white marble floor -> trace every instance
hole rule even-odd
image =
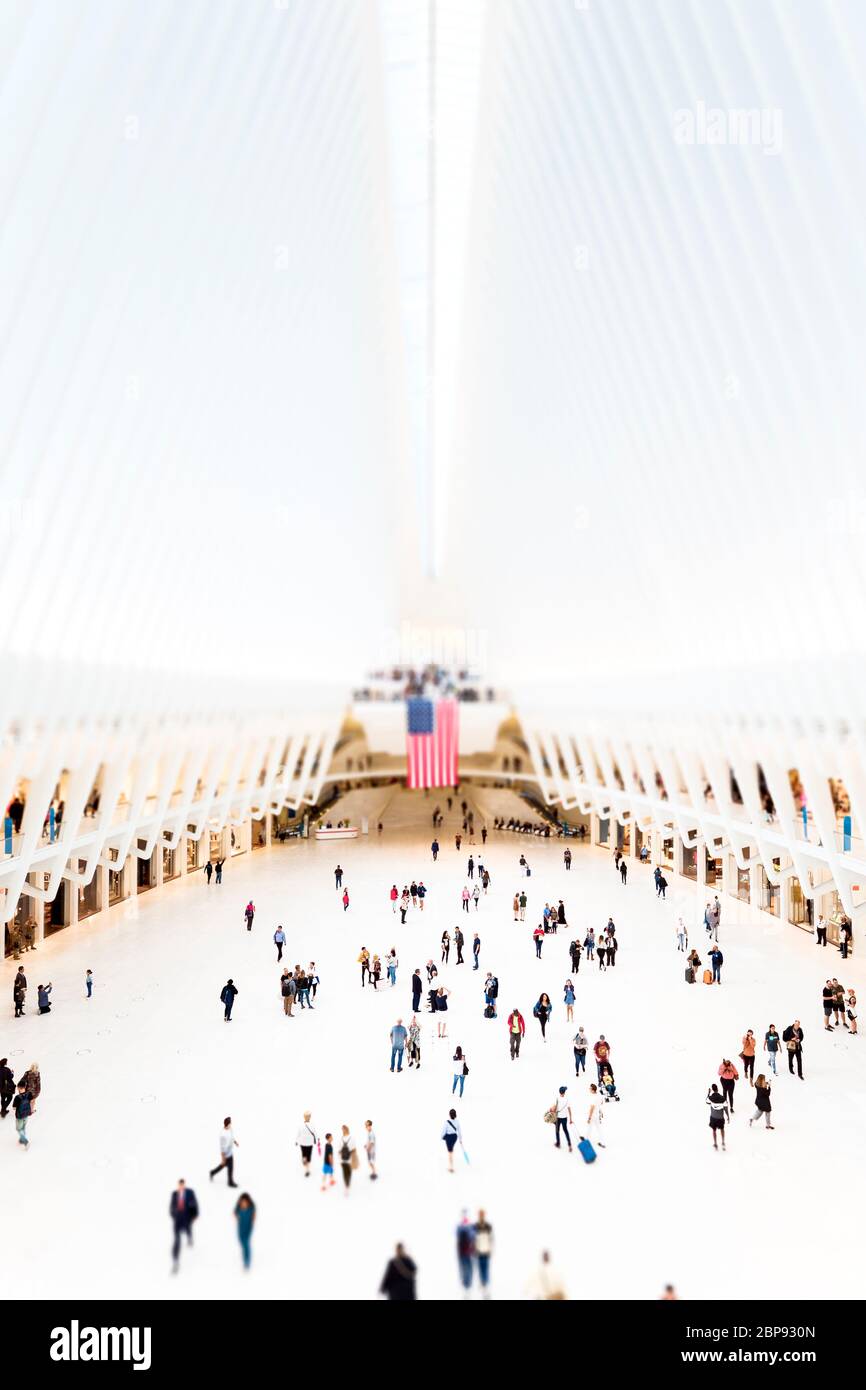
[[[419,1265],[420,1297],[459,1297],[453,1233],[462,1208],[486,1207],[495,1230],[494,1297],[520,1297],[542,1247],[549,1247],[573,1297],[655,1298],[668,1280],[687,1298],[863,1297],[864,1208],[857,1194],[866,1151],[862,1039],[823,1032],[819,996],[826,973],[861,986],[862,961],[817,949],[805,933],[726,900],[720,935],[725,960],[722,988],[686,987],[673,933],[678,910],[699,921],[692,889],[656,900],[649,870],[635,865],[624,889],[605,852],[575,844],[572,873],[564,871],[561,844],[494,833],[482,855],[492,874],[491,891],[467,924],[482,934],[481,974],[452,964],[444,978],[452,991],[447,1041],[437,1041],[426,1012],[422,1071],[390,1075],[388,1033],[398,1014],[408,1019],[410,969],[437,955],[441,931],[457,924],[467,853],[454,851],[455,817],[445,824],[439,864],[430,863],[430,813],[437,798],[401,792],[387,807],[384,834],[337,846],[295,842],[230,861],[220,888],[197,875],[55,937],[25,963],[31,987],[26,1018],[11,1017],[12,962],[4,964],[1,1048],[17,1074],[34,1058],[42,1065],[43,1089],[26,1154],[17,1147],[11,1115],[0,1126],[0,1182],[4,1196],[0,1297],[372,1298],[395,1240],[402,1239]],[[529,933],[544,900],[562,898],[579,933],[614,916],[621,947],[615,971],[580,968],[575,1022],[610,1039],[622,1104],[608,1106],[605,1149],[593,1167],[554,1148],[543,1114],[561,1083],[570,1085],[578,1114],[586,1105],[586,1082],[574,1083],[570,1029],[561,1001],[571,932],[548,938],[538,963]],[[750,1106],[741,1081],[726,1155],[712,1151],[704,1097],[723,1055],[736,1057],[745,1028],[784,1027],[795,1016],[805,1027],[805,1081],[781,1074],[773,1086],[775,1132],[748,1126]],[[293,1136],[306,1107],[320,1133],[348,1122],[357,1141],[369,1116],[378,1133],[380,1181],[357,1172],[349,1198],[303,1179]],[[236,1178],[258,1203],[253,1270],[243,1274],[225,1180],[207,1181],[226,1113],[238,1138]],[[287,927],[289,962],[316,960],[321,982],[315,1012],[284,1018],[272,934],[277,920]],[[471,1069],[459,1115],[471,1162],[448,1174],[440,1131],[450,1104],[453,1047],[460,1042]],[[202,1208],[194,1246],[171,1277],[169,1195],[179,1175],[195,1188]],[[397,990],[361,991],[356,959],[362,943],[383,955],[395,943],[401,958]],[[390,911],[388,890],[421,875],[430,895],[402,929]],[[521,849],[533,865],[527,923],[515,925],[510,908]],[[528,1020],[520,1061],[510,1062],[504,1016],[514,1002]],[[484,1021],[480,982],[489,966],[502,982],[500,1018]],[[542,988],[556,1006],[545,1046],[530,1013]],[[239,986],[233,1023],[225,1026],[218,994],[228,974]],[[51,1015],[35,1014],[35,984],[49,976],[55,983]],[[338,848],[352,901],[344,916],[332,877]],[[258,906],[254,932],[247,934],[241,913],[250,895]],[[94,998],[87,1002],[82,978],[88,965],[96,974]]]

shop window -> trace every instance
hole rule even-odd
[[[148,858],[137,858],[137,892],[142,893],[153,888],[155,881],[155,850]]]
[[[761,909],[769,912],[776,916],[780,916],[780,905],[781,893],[780,886],[772,884],[768,878],[762,864],[758,868],[758,904]]]
[[[697,846],[689,847],[684,845],[682,853],[682,873],[684,877],[695,880],[697,879]]]
[[[186,842],[187,868],[187,872],[193,872],[199,867],[199,855],[200,841],[188,836]]]
[[[167,846],[163,846],[163,881],[169,881],[179,876],[178,855],[176,850]]]
[[[598,833],[597,844],[603,846],[609,844],[610,834],[610,822],[609,818],[599,818],[598,825]]]
[[[749,902],[751,895],[751,869],[748,867],[744,869],[736,866],[736,896],[742,901]]]
[[[99,892],[100,871],[98,867],[88,884],[78,884],[77,888],[78,896],[78,921],[82,920],[100,911]],[[84,872],[86,867],[85,861],[79,861],[79,872]]]
[[[789,920],[793,923],[810,931],[813,923],[813,900],[806,897],[797,878],[792,878],[790,882],[789,905]]]

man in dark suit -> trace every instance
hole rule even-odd
[[[174,1240],[172,1253],[173,1261],[173,1273],[178,1271],[181,1240],[181,1234],[186,1233],[190,1245],[192,1245],[192,1226],[199,1213],[196,1196],[193,1190],[186,1187],[184,1179],[180,1179],[177,1188],[172,1194],[170,1204],[170,1213],[174,1228]]]

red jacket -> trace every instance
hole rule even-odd
[[[522,1015],[517,1011],[513,1011],[509,1016],[507,1021],[509,1033],[512,1031],[512,1020],[516,1017],[519,1024],[519,1030],[521,1035],[525,1035],[525,1024]]]

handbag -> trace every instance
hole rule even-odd
[[[464,1060],[463,1073],[464,1077],[469,1075],[469,1070],[468,1065]]]
[[[354,1147],[351,1151],[351,1159],[350,1161],[352,1170],[356,1170],[360,1167],[360,1162],[357,1151]]]
[[[556,1110],[552,1107],[545,1112],[544,1117],[545,1123],[555,1123],[556,1117]]]

